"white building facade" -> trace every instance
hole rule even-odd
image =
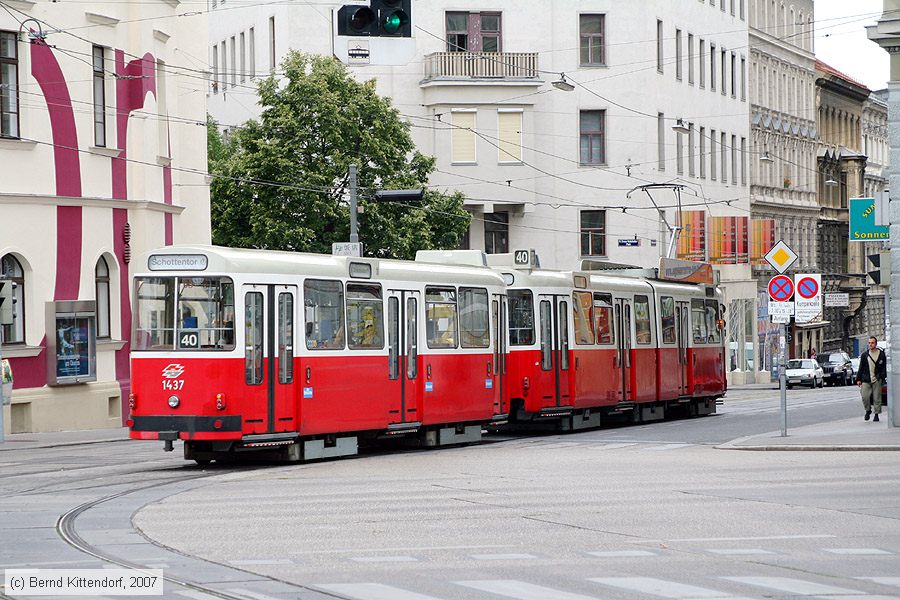
[[[10,360],[15,380],[11,406],[3,407],[6,433],[120,427],[127,413],[130,382],[128,354],[131,329],[130,258],[155,247],[182,242],[208,242],[210,238],[208,183],[206,179],[206,65],[201,59],[208,45],[205,16],[182,16],[177,2],[90,4],[42,3],[11,0],[0,14],[0,259],[0,277],[15,282],[14,324],[3,326],[2,358]]]
[[[389,96],[410,125],[417,149],[438,159],[431,186],[463,192],[474,219],[464,246],[493,253],[535,248],[544,267],[573,269],[585,259],[654,267],[669,249],[670,227],[680,223],[674,189],[638,190],[642,185],[681,184],[681,208],[695,215],[679,245],[689,247],[689,237],[704,236],[693,258],[715,258],[727,296],[729,328],[741,322],[741,340],[733,340],[730,359],[735,381],[743,381],[741,372],[751,372],[755,346],[756,289],[744,247],[718,243],[711,234],[714,217],[750,217],[748,59],[747,0],[658,0],[635,3],[609,0],[460,0],[451,6],[435,0],[415,0],[413,18],[416,55],[404,66],[353,65],[353,74],[362,79],[376,78],[379,93]],[[241,8],[221,4],[210,12],[209,57],[213,75],[208,101],[211,115],[226,129],[258,115],[253,79],[275,70],[288,49],[330,55],[348,39],[333,36],[332,14],[343,2],[333,6],[296,4]],[[575,90],[565,91],[550,85],[564,74]],[[681,119],[683,134],[672,130]]]

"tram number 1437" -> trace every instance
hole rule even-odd
[[[184,380],[177,379],[177,380],[167,379],[162,381],[162,389],[167,390],[177,391],[182,389],[184,385]]]

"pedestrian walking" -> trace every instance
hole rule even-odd
[[[886,380],[886,354],[877,347],[877,339],[873,336],[868,339],[868,348],[860,357],[859,369],[856,378],[857,384],[860,388],[865,414],[864,419],[868,422],[874,408],[874,421],[878,422],[882,404],[882,387]]]

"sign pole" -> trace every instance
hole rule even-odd
[[[786,382],[786,365],[788,353],[787,348],[788,331],[790,326],[790,318],[787,323],[783,327],[781,342],[781,358],[779,366],[780,402],[782,420],[781,437],[787,437],[787,405]]]

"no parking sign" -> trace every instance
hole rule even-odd
[[[821,274],[799,274],[795,276],[795,289],[796,293],[795,302],[795,318],[798,323],[810,322],[822,316],[822,301],[821,278]]]

